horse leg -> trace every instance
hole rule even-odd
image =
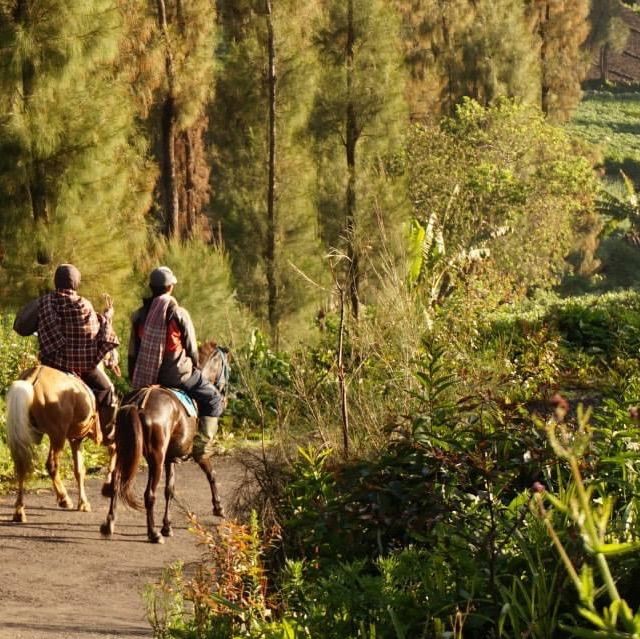
[[[105,497],[111,497],[113,494],[113,485],[112,481],[113,473],[116,463],[116,449],[115,444],[112,444],[107,447],[110,457],[107,471],[107,475],[104,482],[101,490],[101,494]]]
[[[74,468],[74,474],[78,487],[79,494],[77,510],[84,512],[91,512],[91,507],[86,494],[84,482],[86,472],[81,448],[82,444],[82,440],[72,440],[70,443],[72,451],[73,464]]]
[[[212,499],[213,512],[214,516],[225,517],[222,505],[220,501],[217,489],[215,474],[212,463],[210,458],[199,459],[197,462],[207,477],[210,486]]]
[[[51,441],[49,453],[46,465],[49,474],[52,480],[57,500],[58,506],[62,508],[72,508],[72,502],[58,473],[59,467],[59,456],[64,445],[57,441]]]
[[[24,489],[25,475],[22,473],[18,473],[17,480],[18,486],[18,490],[13,518],[13,522],[24,523],[27,521],[24,505]]]
[[[154,509],[156,493],[162,472],[162,465],[160,455],[156,455],[147,457],[148,471],[148,480],[144,498],[147,517],[147,530],[149,540],[153,543],[163,543],[164,541],[162,536],[155,527],[154,516]]]
[[[169,514],[170,504],[174,496],[175,480],[175,464],[167,459],[165,459],[165,473],[166,477],[165,492],[165,510],[163,522],[163,526],[161,532],[164,537],[169,537],[173,536]]]
[[[103,536],[111,537],[114,532],[116,516],[117,498],[117,493],[114,487],[118,478],[111,475],[111,479],[109,485],[111,489],[109,511],[105,522],[101,524],[100,531]]]

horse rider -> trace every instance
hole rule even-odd
[[[204,378],[199,368],[199,358],[194,325],[187,310],[180,306],[172,294],[177,280],[170,268],[162,266],[150,272],[149,285],[152,293],[151,297],[144,298],[142,307],[135,311],[131,319],[132,326],[128,357],[128,368],[133,387],[137,389],[154,384],[180,389],[193,399],[198,408],[198,431],[194,440],[192,455],[196,461],[206,460],[213,454],[215,446],[214,442],[218,427],[218,419],[224,408],[223,398],[214,384]]]
[[[114,420],[117,402],[113,384],[99,364],[105,356],[119,346],[119,340],[112,326],[114,309],[109,300],[106,310],[101,315],[95,311],[90,301],[76,293],[82,277],[80,272],[73,264],[60,264],[54,274],[55,290],[33,300],[22,308],[17,315],[14,324],[14,330],[25,337],[37,331],[39,346],[39,356],[41,364],[74,374],[81,378],[94,393],[104,444],[112,443],[114,435]]]

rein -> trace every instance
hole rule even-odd
[[[168,396],[175,400],[173,393],[167,389],[159,385],[151,385],[138,390],[132,395],[127,403],[120,406],[120,408],[131,407],[137,407],[139,411],[145,409],[148,398],[152,391],[157,390],[164,392]]]
[[[135,407],[141,410],[145,408],[147,401],[149,394],[150,396],[151,391],[157,388],[161,388],[157,385],[152,385],[147,387],[140,389],[133,394],[127,403],[120,406],[121,409],[127,407]],[[140,402],[140,397],[142,398]]]

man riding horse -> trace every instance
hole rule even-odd
[[[162,266],[152,271],[148,282],[153,296],[143,299],[143,306],[133,313],[128,362],[129,376],[135,389],[155,384],[182,390],[196,403],[198,410],[198,432],[194,441],[192,455],[197,462],[210,458],[214,451],[214,441],[218,427],[218,418],[224,410],[224,400],[215,385],[204,378],[199,368],[199,358],[194,325],[188,312],[180,306],[172,295],[177,279],[168,267]]]
[[[13,328],[22,336],[38,333],[40,360],[42,364],[62,371],[75,374],[83,380],[95,395],[103,442],[107,445],[113,441],[113,426],[117,402],[113,385],[104,371],[98,366],[105,356],[120,344],[112,326],[113,306],[109,303],[103,314],[97,314],[91,303],[77,293],[81,278],[80,272],[73,264],[62,264],[56,269],[54,277],[55,291],[46,294],[26,305],[17,315]]]

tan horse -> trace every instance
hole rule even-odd
[[[24,372],[19,380],[12,383],[7,394],[7,440],[15,467],[18,490],[13,522],[26,522],[23,493],[25,478],[34,470],[34,446],[40,442],[45,434],[49,436],[50,446],[46,467],[53,483],[58,505],[63,508],[72,508],[72,502],[59,475],[59,456],[67,439],[70,443],[75,475],[79,491],[78,510],[87,512],[91,510],[84,486],[85,468],[81,449],[82,441],[88,437],[101,444],[102,437],[96,412],[95,399],[90,389],[76,376],[45,366],[38,366]],[[111,460],[106,484],[110,484],[111,476],[115,462],[115,446],[109,446]]]

